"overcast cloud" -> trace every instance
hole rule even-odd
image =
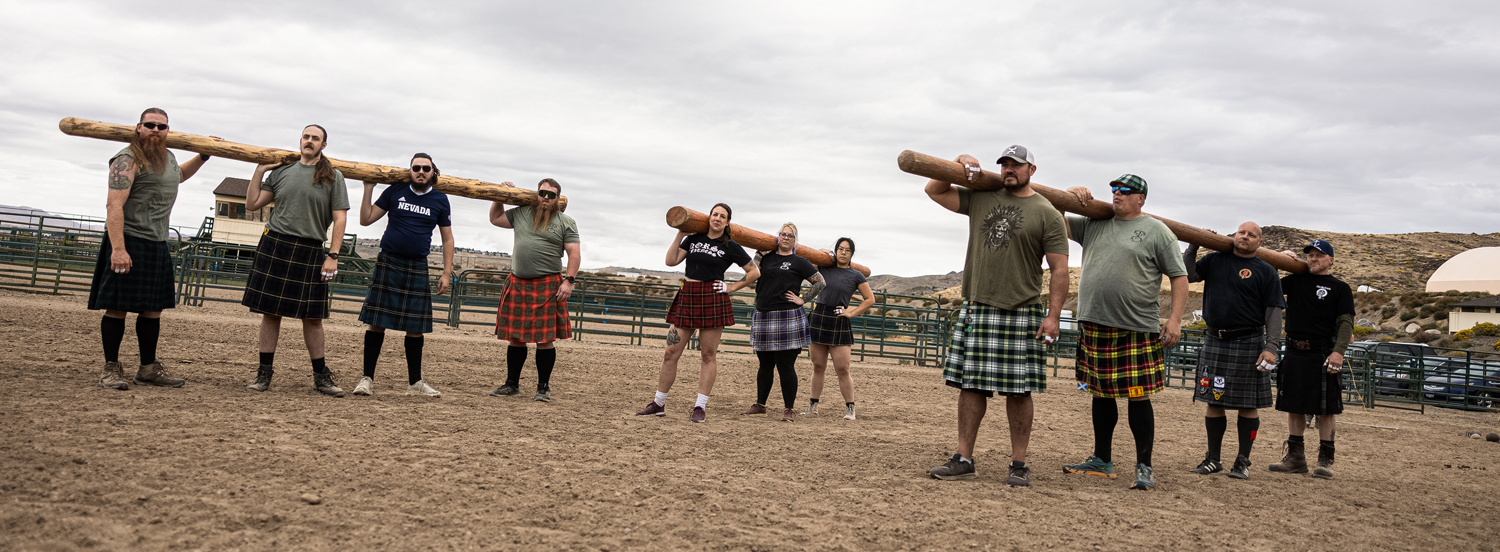
[[[1496,232],[1500,139],[1500,9],[1492,2],[910,2],[766,2],[328,3],[52,2],[10,4],[0,22],[4,67],[0,79],[0,203],[103,216],[106,160],[123,145],[62,135],[56,122],[69,116],[131,124],[146,106],[168,110],[174,130],[293,150],[302,125],[316,122],[330,129],[329,156],[399,166],[415,151],[429,152],[446,174],[533,187],[544,176],[560,180],[582,232],[584,265],[657,268],[672,235],[662,216],[674,204],[704,211],[720,200],[735,207],[735,222],[773,233],[782,221],[797,222],[804,244],[823,247],[842,235],[859,241],[858,261],[881,273],[913,276],[962,269],[965,220],[926,200],[920,178],[899,172],[894,159],[905,148],[950,159],[965,152],[991,163],[1012,142],[1032,147],[1040,167],[1034,181],[1054,187],[1089,185],[1098,196],[1121,172],[1142,175],[1152,186],[1147,211],[1190,224],[1228,230],[1244,220],[1337,232]],[[225,176],[248,178],[253,165],[216,158],[182,187],[172,224],[195,227],[211,212],[212,190]],[[487,203],[455,197],[455,234],[460,245],[509,252],[511,233],[487,225]],[[377,238],[384,224],[349,231]]]

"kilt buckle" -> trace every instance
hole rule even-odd
[[[1291,340],[1292,345],[1299,350],[1312,350],[1311,341],[1302,340]]]

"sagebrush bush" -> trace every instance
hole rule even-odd
[[[1356,337],[1363,337],[1373,332],[1374,328],[1362,326],[1354,326],[1352,334]]]
[[[1408,310],[1401,313],[1399,319],[1404,322],[1417,318],[1418,314],[1416,311],[1412,311]]]
[[[1416,343],[1428,343],[1434,340],[1437,337],[1424,331],[1420,331],[1411,336],[1411,340]]]
[[[1398,309],[1395,305],[1388,305],[1384,307],[1380,311],[1382,318],[1389,318],[1393,316],[1397,313]]]
[[[1473,331],[1469,329],[1464,329],[1466,330],[1461,330],[1453,334],[1454,339],[1459,340],[1467,340],[1471,339],[1474,335]]]
[[[1487,336],[1493,336],[1500,335],[1500,327],[1493,323],[1483,322],[1476,325],[1472,328],[1474,335]]]

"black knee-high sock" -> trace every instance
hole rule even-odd
[[[551,348],[543,349],[539,348],[537,351],[536,360],[538,375],[538,389],[550,389],[550,377],[555,366],[556,356],[556,348]]]
[[[386,333],[367,330],[364,337],[363,368],[363,376],[373,379],[378,360]]]
[[[157,362],[157,348],[159,339],[161,322],[159,318],[150,318],[143,316],[138,316],[136,326],[138,343],[142,367]]]
[[[795,369],[795,362],[801,350],[798,349],[777,352],[776,366],[781,382],[781,386],[785,408],[790,409],[794,408],[798,387],[798,379]]]
[[[524,346],[509,346],[507,352],[507,376],[504,384],[518,387],[521,373],[528,354],[528,349]]]
[[[757,374],[757,395],[756,404],[764,405],[767,401],[773,384],[776,364],[776,352],[762,351],[756,353],[759,362],[759,366]]]
[[[409,384],[414,384],[422,379],[421,367],[424,342],[424,336],[419,335],[417,336],[406,336],[404,341],[406,360],[407,358],[408,374]]]
[[[105,315],[101,321],[101,334],[105,360],[109,362],[118,362],[119,350],[123,339],[125,328],[125,318],[113,318]]]
[[[1095,442],[1094,456],[1105,462],[1112,462],[1112,436],[1118,421],[1118,410],[1115,398],[1099,398],[1095,397],[1092,402],[1092,413]]]
[[[1256,439],[1260,422],[1258,418],[1248,418],[1244,416],[1237,416],[1237,428],[1239,444],[1238,454],[1247,458],[1250,456],[1254,441]]]
[[[1135,441],[1137,462],[1151,467],[1151,458],[1154,445],[1154,410],[1152,404],[1148,399],[1143,401],[1130,401],[1127,408],[1128,422]]]
[[[1207,417],[1205,423],[1207,429],[1208,443],[1208,450],[1206,458],[1212,460],[1221,461],[1221,453],[1223,437],[1227,430],[1227,417],[1222,416],[1220,417]]]

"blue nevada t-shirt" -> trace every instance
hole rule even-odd
[[[430,188],[424,195],[415,193],[409,184],[399,184],[388,187],[375,202],[375,206],[387,211],[388,222],[380,245],[383,250],[400,255],[426,257],[430,252],[434,226],[450,227],[451,208],[446,194]]]

